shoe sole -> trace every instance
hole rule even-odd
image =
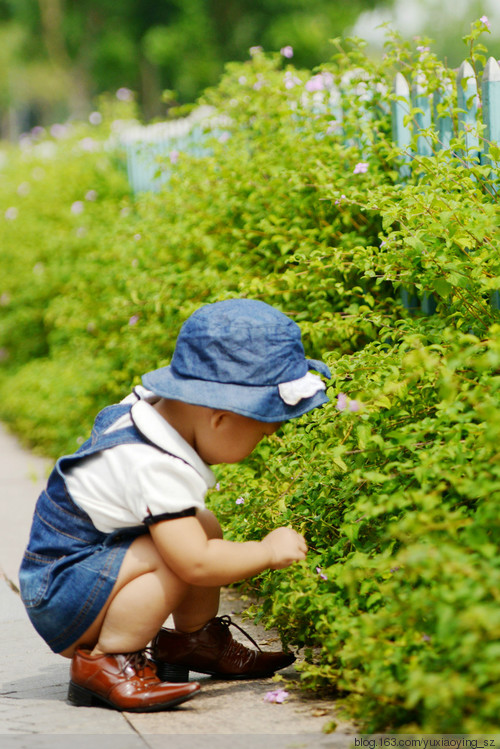
[[[190,669],[183,666],[165,663],[156,661],[156,672],[159,679],[164,682],[179,683],[188,682]],[[213,679],[224,680],[243,680],[262,679],[272,677],[279,669],[251,674],[228,674],[206,670],[196,669],[191,669],[196,673],[200,673],[208,675]]]
[[[182,695],[166,702],[146,706],[130,707],[121,707],[101,696],[70,681],[68,692],[68,700],[72,705],[90,707],[95,706],[104,707],[117,710],[123,712],[155,712],[169,710],[194,697],[200,690],[198,689],[186,695]]]

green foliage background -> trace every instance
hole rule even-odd
[[[75,124],[59,141],[49,137],[3,153],[0,175],[0,415],[35,449],[55,457],[78,447],[101,407],[126,395],[143,372],[168,363],[181,322],[201,304],[241,295],[261,299],[282,309],[301,325],[307,355],[323,358],[332,368],[328,406],[284,427],[241,465],[218,467],[219,487],[208,499],[233,539],[260,538],[276,525],[290,524],[305,534],[311,550],[306,561],[286,570],[263,574],[246,585],[262,598],[254,612],[307,655],[300,669],[305,687],[334,690],[366,732],[391,728],[426,733],[478,733],[498,731],[499,699],[499,441],[500,331],[498,314],[490,304],[491,291],[499,288],[497,169],[464,166],[463,143],[458,134],[449,152],[415,160],[413,178],[399,182],[397,152],[390,140],[390,82],[395,69],[420,63],[434,81],[448,74],[434,57],[391,42],[383,66],[370,64],[356,45],[324,67],[323,83],[331,76],[343,85],[346,106],[342,139],[323,91],[309,92],[311,73],[283,67],[280,56],[256,54],[249,63],[229,65],[221,83],[203,98],[231,119],[226,135],[212,143],[213,154],[198,160],[181,154],[166,191],[131,197],[114,131],[126,114],[103,107],[104,123],[92,130]],[[436,316],[409,315],[398,300],[401,288],[435,294],[438,308]],[[359,86],[372,89],[371,119],[362,116],[367,105]],[[345,393],[349,407],[339,410],[338,393]]]
[[[164,116],[163,90],[171,91],[166,101],[192,102],[204,88],[218,81],[226,61],[247,59],[249,48],[258,44],[274,50],[292,44],[299,64],[313,66],[331,53],[329,39],[343,32],[365,10],[375,8],[378,0],[351,0],[348,4],[337,0],[119,0],[0,0],[0,104],[9,111],[9,117],[0,117],[0,125],[12,140],[15,136],[14,119],[21,133],[34,125],[50,125],[55,121],[88,116],[93,96],[128,86],[137,92],[145,118]]]

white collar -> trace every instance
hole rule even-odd
[[[151,442],[167,452],[181,459],[197,471],[209,487],[214,487],[216,479],[213,472],[198,454],[180,434],[154,409],[152,404],[159,399],[153,393],[142,386],[134,387],[134,393],[138,399],[131,407],[131,416],[135,425],[142,434]]]

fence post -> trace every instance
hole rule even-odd
[[[477,83],[474,71],[471,65],[468,61],[464,61],[460,67],[457,76],[457,101],[459,110],[458,115],[458,122],[459,132],[464,132],[465,160],[467,166],[471,166],[478,161],[479,153],[479,141],[477,133],[477,117],[479,106],[477,91]]]
[[[413,92],[413,106],[420,111],[415,112],[415,123],[417,135],[417,154],[425,156],[431,156],[433,152],[431,140],[428,136],[420,134],[421,131],[432,127],[430,99],[427,90],[425,74],[418,72],[414,79]]]
[[[451,101],[453,93],[453,85],[449,82],[445,82],[434,94],[433,105],[434,103],[434,119],[438,136],[438,141],[440,150],[445,150],[449,149],[452,136],[453,136],[453,121],[451,116]],[[444,113],[447,111],[450,112],[449,114]]]
[[[329,125],[336,134],[341,135],[343,131],[343,113],[341,92],[339,90],[336,86],[332,86],[329,95],[327,106],[334,119]]]
[[[410,176],[411,170],[409,165],[411,160],[411,130],[409,122],[405,123],[405,119],[410,113],[410,91],[408,83],[403,75],[398,72],[395,77],[393,88],[393,95],[391,103],[392,113],[392,130],[393,140],[403,153],[400,159],[399,174],[401,179],[403,180]],[[402,288],[400,294],[401,301],[405,308],[411,311],[415,311],[420,305],[420,301],[414,292],[408,289]]]
[[[482,81],[483,111],[483,122],[485,126],[484,137],[484,145],[485,161],[490,163],[492,170],[490,176],[493,180],[498,178],[498,171],[500,167],[500,162],[487,156],[490,149],[490,145],[500,146],[500,67],[497,61],[491,56],[487,62],[484,71]],[[491,304],[494,309],[500,310],[500,292],[497,290],[492,292],[491,299]],[[498,192],[498,186],[495,184],[491,186],[494,193]]]
[[[484,151],[485,155],[490,151],[490,145],[500,146],[500,67],[497,61],[490,56],[485,67],[482,80],[483,112],[483,122],[485,126],[484,135]],[[498,161],[486,157],[487,162],[491,164],[492,170],[498,170],[500,165]],[[495,192],[499,189],[494,187]]]
[[[398,72],[395,77],[393,89],[393,99],[391,103],[392,109],[392,123],[393,139],[396,144],[404,153],[399,169],[400,178],[405,179],[410,175],[410,168],[409,164],[411,160],[410,148],[411,144],[411,131],[409,123],[405,124],[404,120],[410,113],[410,93],[409,86],[404,76]]]
[[[421,72],[418,72],[414,78],[413,89],[413,107],[420,111],[415,111],[415,127],[417,135],[417,154],[424,156],[431,156],[433,153],[432,143],[429,135],[424,135],[420,133],[430,128],[432,124],[431,105],[431,101],[428,92],[426,76]],[[436,311],[436,301],[433,295],[424,291],[420,305],[421,309],[424,314],[431,315]],[[413,308],[415,300],[409,300],[409,309]]]

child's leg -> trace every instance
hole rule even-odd
[[[125,556],[116,582],[106,605],[88,630],[69,648],[61,654],[71,658],[76,647],[82,644],[93,649],[93,654],[110,653],[128,653],[142,650],[156,634],[168,616],[173,612],[176,626],[191,631],[198,629],[217,614],[219,595],[219,588],[193,588],[178,578],[166,565],[148,534],[138,538],[132,543]],[[222,537],[220,526],[211,512],[203,511],[197,515],[208,537]]]
[[[180,605],[173,612],[173,617],[176,629],[182,632],[193,632],[199,630],[211,619],[217,615],[219,607],[220,587],[209,588],[195,587],[191,586]],[[208,538],[223,538],[223,533],[218,521],[213,513],[207,510],[197,512],[197,517],[203,527]]]

